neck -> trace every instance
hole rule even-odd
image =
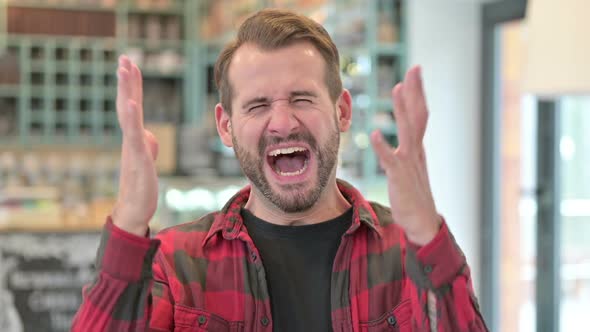
[[[250,196],[245,206],[252,214],[259,218],[274,224],[283,225],[303,225],[314,224],[333,219],[341,215],[350,208],[350,203],[347,201],[338,188],[335,177],[331,179],[328,183],[317,202],[309,210],[293,213],[288,213],[281,210],[272,203],[266,199],[258,189],[252,186]]]

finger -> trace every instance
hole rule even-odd
[[[421,74],[421,68],[418,66],[413,66],[407,73],[404,82],[404,88],[405,86],[403,97],[404,104],[408,112],[408,116],[412,124],[417,142],[421,144],[424,136],[428,116],[428,112]]]
[[[118,81],[118,85],[117,97],[123,97],[117,99],[120,104],[121,109],[125,109],[127,100],[130,98],[129,91],[128,86],[129,88],[129,82],[131,78],[131,71],[129,65],[129,60],[126,55],[121,55],[118,60],[117,75]]]
[[[132,97],[131,94],[131,89],[130,89],[132,81],[132,76],[130,72],[125,68],[123,67],[119,67],[117,71],[118,83],[118,93],[124,93],[123,98],[127,99]]]
[[[131,64],[131,60],[125,55],[121,55],[119,58],[118,75],[120,80],[122,91],[125,95],[123,95],[123,100],[122,108],[126,107],[127,100],[134,98],[132,89],[134,82],[133,72],[133,68]]]
[[[387,174],[395,165],[395,159],[394,150],[386,141],[383,135],[379,130],[376,130],[371,133],[370,137],[373,148],[381,166]]]
[[[392,98],[394,106],[394,116],[397,128],[399,145],[399,148],[405,150],[410,149],[413,141],[412,129],[405,106],[403,100],[403,95],[405,87],[402,83],[398,83],[392,90]]]
[[[414,66],[408,70],[404,79],[404,85],[407,87],[405,96],[407,102],[411,103],[411,106],[420,107],[425,110],[426,106],[424,91],[422,86],[421,71],[421,66]]]
[[[125,56],[124,54],[119,57],[119,64],[124,68],[130,72],[131,72],[132,67],[130,58],[126,55]]]
[[[125,119],[124,113],[127,108],[127,104],[130,97],[130,91],[129,87],[130,81],[130,73],[123,66],[119,66],[117,73],[118,80],[117,85],[116,111],[120,126],[123,127]]]
[[[132,93],[133,93],[132,97],[136,102],[141,103],[142,103],[143,99],[143,87],[142,85],[143,83],[141,71],[135,63],[131,62],[131,72],[133,80]]]
[[[148,146],[153,160],[155,161],[157,158],[159,149],[159,145],[155,136],[149,130],[145,129],[144,130],[144,134],[145,140]]]

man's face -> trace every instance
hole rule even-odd
[[[266,199],[285,212],[300,212],[311,208],[318,199],[329,181],[335,175],[340,133],[337,106],[331,101],[325,81],[325,63],[320,53],[309,43],[297,43],[290,46],[271,51],[264,51],[251,44],[242,45],[235,54],[229,69],[229,77],[233,92],[230,126],[231,140],[238,159],[245,174]]]

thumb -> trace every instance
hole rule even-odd
[[[392,147],[388,144],[383,135],[379,130],[376,130],[371,133],[370,137],[373,149],[375,152],[381,165],[385,169],[393,165],[394,159],[394,152]]]
[[[156,138],[153,134],[153,133],[146,129],[144,129],[144,136],[153,160],[155,161],[157,158],[159,149],[159,145]]]

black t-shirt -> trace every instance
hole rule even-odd
[[[332,331],[330,294],[332,269],[335,256],[341,241],[341,237],[351,224],[352,220],[352,208],[342,215],[334,219],[317,224],[297,226],[281,226],[259,219],[246,209],[242,209],[242,214],[247,230],[259,251],[266,274],[267,283],[269,288],[273,319],[274,331],[288,332],[292,331],[319,332]]]

